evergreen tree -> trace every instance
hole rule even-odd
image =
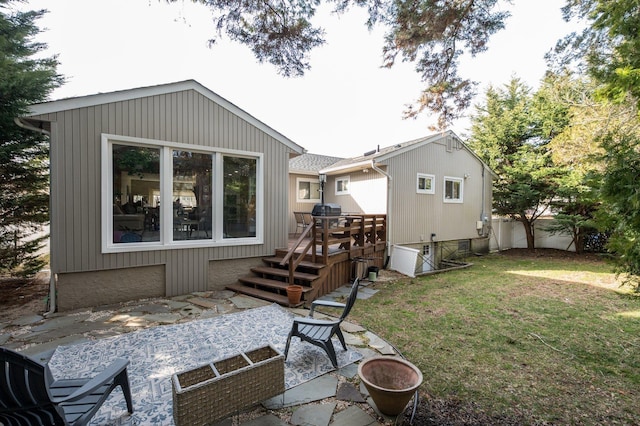
[[[26,115],[30,104],[44,101],[52,90],[62,84],[62,78],[56,72],[57,60],[53,58],[38,58],[38,53],[44,49],[45,45],[33,41],[34,36],[40,31],[35,22],[45,11],[16,12],[11,9],[9,0],[0,0],[0,270],[1,274],[31,275],[42,267],[42,261],[37,258],[36,254],[46,237],[34,238],[34,236],[48,220],[49,199],[48,188],[48,146],[45,135],[19,127],[14,119]]]
[[[510,217],[522,223],[527,240],[527,246],[530,250],[535,248],[534,224],[538,218],[546,212],[559,193],[561,179],[566,171],[554,165],[547,145],[555,131],[563,126],[564,114],[553,107],[546,108],[544,97],[534,99],[528,87],[517,78],[513,78],[502,90],[491,87],[487,90],[485,103],[476,107],[477,113],[472,119],[472,135],[469,141],[470,147],[498,174],[498,179],[494,186],[493,200],[494,208],[497,214]]]

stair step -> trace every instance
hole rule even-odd
[[[258,286],[268,288],[275,290],[280,290],[284,292],[289,284],[285,282],[254,276],[247,276],[243,277],[239,277],[238,280],[239,282],[244,283],[250,286]],[[303,295],[313,290],[311,287],[306,286],[302,286]]]
[[[274,268],[270,267],[255,267],[250,269],[251,271],[258,274],[268,275],[286,278],[290,277],[289,276],[289,271],[285,269]],[[311,282],[319,278],[319,276],[315,274],[311,274],[302,272],[294,271],[294,279],[297,279],[306,281]]]
[[[322,269],[326,267],[326,265],[320,263],[316,263],[308,261],[302,261],[299,265],[299,267],[318,270]],[[268,258],[263,258],[263,261],[268,264],[275,265],[280,265],[280,262],[284,259],[281,257],[270,257]]]
[[[283,306],[291,307],[295,307],[303,305],[305,303],[301,300],[300,304],[293,305],[289,305],[288,296],[255,288],[240,284],[233,284],[226,286],[227,289],[243,294],[265,300],[273,302]]]

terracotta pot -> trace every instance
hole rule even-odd
[[[295,305],[299,304],[301,300],[302,290],[302,286],[298,285],[291,285],[286,288],[286,290],[290,305]]]
[[[423,380],[423,376],[419,369],[408,361],[400,358],[387,356],[367,359],[359,364],[358,373],[379,411],[386,415],[395,416],[402,413],[412,396],[421,384]]]

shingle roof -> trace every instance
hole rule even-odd
[[[316,173],[320,170],[342,160],[342,158],[308,153],[306,153],[289,160],[289,171],[295,173],[295,172],[302,173]]]

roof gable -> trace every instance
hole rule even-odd
[[[273,137],[296,152],[301,154],[305,152],[304,148],[229,101],[194,80],[186,80],[184,81],[131,89],[63,99],[31,105],[29,116],[34,116],[99,105],[116,102],[121,102],[146,97],[169,94],[169,93],[192,90],[202,95]]]
[[[474,152],[465,144],[461,140],[454,132],[449,130],[444,132],[431,135],[421,138],[370,151],[365,153],[361,156],[345,159],[337,162],[319,171],[324,174],[328,174],[344,172],[359,168],[365,168],[372,167],[372,164],[379,163],[411,150],[418,149],[426,145],[451,137],[459,142],[460,146],[481,162],[488,169],[495,175],[479,156]]]

